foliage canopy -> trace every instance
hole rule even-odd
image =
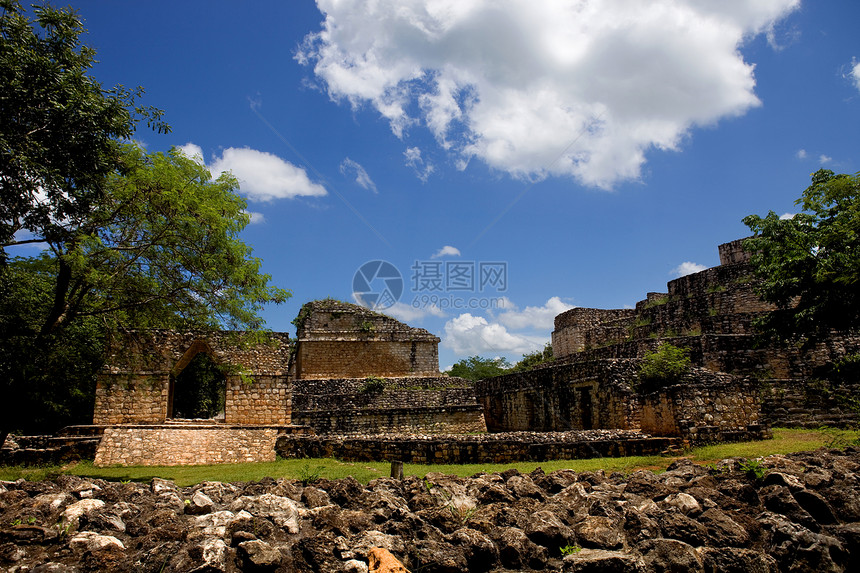
[[[759,293],[763,299],[774,304],[778,308],[758,321],[758,325],[766,336],[783,340],[797,338],[810,340],[828,336],[831,331],[856,331],[860,325],[860,174],[835,174],[831,171],[822,169],[813,174],[811,184],[795,202],[803,211],[790,218],[782,219],[772,211],[765,217],[750,215],[743,221],[755,234],[745,242],[745,249],[752,253],[751,261],[759,281]]]
[[[261,273],[261,262],[239,238],[249,220],[245,201],[236,194],[237,180],[226,173],[214,179],[206,168],[178,151],[148,153],[130,141],[141,121],[159,133],[170,132],[158,109],[136,105],[143,89],[105,88],[89,74],[96,52],[81,43],[82,23],[74,11],[47,6],[35,7],[32,22],[16,0],[0,0],[0,297],[0,445],[9,429],[31,429],[34,419],[55,422],[80,416],[79,402],[91,401],[94,375],[101,363],[107,333],[118,328],[226,328],[259,332],[265,325],[259,314],[264,304],[284,302],[291,293],[269,284],[270,276]],[[37,256],[10,258],[6,249],[30,243],[43,247]]]
[[[0,0],[0,171],[0,247],[46,239],[56,242],[63,241],[103,194],[106,176],[119,168],[123,154],[122,141],[132,138],[136,125],[142,120],[161,134],[171,130],[162,120],[162,112],[154,108],[138,106],[136,101],[144,93],[141,87],[132,90],[119,86],[106,90],[86,72],[93,66],[95,51],[80,42],[83,29],[80,19],[71,11],[44,6],[34,8],[35,19],[32,23],[16,0]],[[35,237],[17,235],[21,231],[32,233]]]

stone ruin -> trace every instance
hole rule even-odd
[[[555,361],[544,367],[476,382],[439,374],[437,336],[356,305],[328,299],[305,304],[296,320],[297,340],[278,332],[261,341],[236,332],[135,331],[116,338],[108,364],[98,378],[93,426],[70,429],[70,433],[102,433],[95,464],[160,465],[274,460],[276,452],[286,456],[334,455],[346,459],[397,458],[420,462],[514,461],[520,459],[656,453],[676,445],[766,437],[771,425],[805,425],[842,424],[858,420],[856,411],[839,399],[856,388],[822,388],[814,369],[860,349],[858,337],[835,335],[811,348],[757,346],[751,321],[772,308],[756,296],[752,271],[740,240],[718,246],[721,265],[668,282],[667,293],[650,293],[632,309],[573,309],[557,316],[552,341]],[[181,372],[202,352],[224,371],[224,412],[208,420],[183,420],[173,411],[177,392],[182,392]],[[641,360],[664,342],[688,349],[693,367],[679,383],[657,388],[637,384]]]
[[[106,366],[98,378],[93,428],[103,432],[95,457],[96,465],[169,465],[187,463],[213,463],[275,460],[275,441],[280,437],[314,432],[361,435],[390,432],[461,433],[486,431],[482,409],[475,398],[474,385],[466,380],[441,375],[438,368],[438,337],[362,307],[333,300],[322,300],[304,304],[297,320],[297,340],[291,341],[286,333],[272,333],[262,341],[240,332],[178,332],[166,330],[136,331],[117,336]],[[176,397],[183,389],[180,374],[200,352],[206,354],[225,371],[224,413],[211,419],[189,420],[174,414]]]
[[[392,433],[464,433],[486,431],[482,410],[475,398],[474,384],[468,380],[441,375],[438,364],[438,337],[423,329],[411,327],[394,319],[357,305],[333,300],[320,300],[305,304],[296,319],[297,335],[293,374],[293,422],[311,427],[318,433],[362,435]]]
[[[575,308],[556,316],[552,342],[554,360],[551,365],[528,372],[506,375],[478,382],[477,389],[489,431],[506,431],[530,429],[549,431],[603,428],[637,430],[658,436],[679,436],[691,444],[762,437],[770,425],[841,425],[858,420],[857,411],[838,398],[854,393],[854,388],[821,388],[828,383],[815,379],[816,369],[860,349],[858,337],[834,334],[826,341],[804,349],[793,346],[761,345],[753,331],[752,320],[774,308],[756,295],[754,275],[741,239],[718,246],[721,265],[668,282],[667,293],[650,293],[632,309]],[[644,357],[665,342],[688,349],[693,369],[678,383],[658,389],[637,388],[638,369]]]

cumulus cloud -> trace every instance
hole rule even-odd
[[[215,156],[209,166],[214,175],[229,170],[239,181],[241,190],[250,200],[264,202],[285,198],[292,198],[300,196],[322,196],[328,193],[322,185],[312,182],[304,169],[284,160],[273,154],[248,148],[230,148],[223,149],[220,157]]]
[[[852,61],[851,70],[849,74],[853,82],[855,87],[860,91],[860,62]]]
[[[477,355],[487,353],[526,353],[542,348],[546,341],[546,337],[529,336],[510,333],[505,326],[495,323],[489,323],[485,318],[464,313],[446,322],[442,344],[460,355]]]
[[[222,172],[229,171],[239,180],[240,190],[252,201],[269,201],[282,198],[291,198],[299,196],[319,196],[327,194],[325,188],[309,179],[305,170],[286,161],[273,154],[252,149],[246,148],[225,148],[220,157],[214,156],[208,166],[211,173],[216,177]],[[207,165],[201,147],[191,142],[176,147],[190,158],[205,166]],[[250,213],[252,217],[251,224],[262,222],[263,216],[259,213]]]
[[[354,176],[357,184],[363,188],[376,193],[378,192],[377,187],[363,166],[346,156],[340,166],[341,173],[347,176]]]
[[[442,148],[450,151],[462,166],[474,157],[511,175],[533,179],[553,175],[571,176],[588,186],[611,187],[616,181],[638,177],[650,149],[675,150],[692,127],[712,124],[723,118],[740,115],[760,103],[755,93],[754,64],[744,61],[739,47],[750,38],[766,32],[799,6],[800,0],[736,0],[721,2],[698,0],[582,0],[578,2],[535,2],[524,0],[370,0],[350,2],[316,0],[325,17],[321,31],[308,35],[295,56],[300,63],[311,66],[331,98],[359,107],[369,102],[388,122],[398,138],[419,123],[430,130]]]
[[[185,155],[189,158],[194,160],[201,164],[205,165],[205,161],[203,156],[203,152],[201,147],[191,142],[189,142],[184,145],[178,146],[176,147]]]
[[[527,306],[522,310],[518,310],[516,306],[511,305],[497,317],[498,322],[507,327],[514,330],[530,329],[539,330],[553,330],[555,316],[574,307],[556,296],[551,298],[542,306]]]
[[[250,216],[250,220],[249,224],[260,224],[265,222],[265,218],[264,214],[257,212],[249,211],[245,212]]]
[[[822,164],[826,164],[831,162],[833,158],[824,154],[819,155],[819,162]]]
[[[406,165],[412,168],[416,175],[422,182],[426,183],[430,175],[434,172],[435,168],[431,163],[427,162],[422,158],[422,154],[420,148],[416,147],[408,147],[404,153],[404,157],[406,158]]]
[[[685,261],[670,271],[670,274],[676,277],[680,277],[706,270],[709,267],[693,262]]]
[[[396,319],[409,324],[422,321],[426,316],[441,317],[446,316],[443,310],[437,306],[433,305],[417,308],[411,305],[401,302],[397,302],[388,308],[381,311],[382,313],[390,316]]]
[[[795,154],[796,158],[801,160],[806,159],[808,155],[806,150],[804,149],[800,149]]]
[[[793,219],[796,214],[797,213],[789,213],[787,212],[779,216],[780,221],[781,220],[786,220]]]
[[[445,245],[438,251],[435,254],[431,255],[431,259],[440,258],[446,256],[460,256],[461,252],[455,247],[449,245]]]

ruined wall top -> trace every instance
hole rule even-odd
[[[746,238],[743,238],[719,245],[718,248],[720,263],[720,265],[726,265],[740,263],[749,262],[750,258],[750,254],[743,249],[743,244]]]
[[[113,333],[109,352],[103,372],[114,374],[130,373],[141,374],[177,374],[200,352],[206,352],[218,365],[233,366],[250,375],[286,376],[289,365],[289,337],[287,333],[266,333],[260,338],[241,331],[209,331],[199,330],[179,331],[164,329],[141,329]]]
[[[358,305],[330,299],[307,302],[302,308],[295,322],[297,329],[297,340],[302,341],[321,341],[325,340],[338,341],[401,341],[438,343],[440,339],[427,330],[410,326],[385,315],[367,309]]]

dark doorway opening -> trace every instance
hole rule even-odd
[[[591,391],[590,387],[583,387],[578,389],[580,398],[579,402],[580,404],[582,430],[589,430],[593,429],[593,409]]]
[[[199,352],[180,373],[171,379],[171,395],[169,417],[176,419],[208,419],[224,417],[226,393],[226,378],[219,368],[208,354],[204,352]]]

